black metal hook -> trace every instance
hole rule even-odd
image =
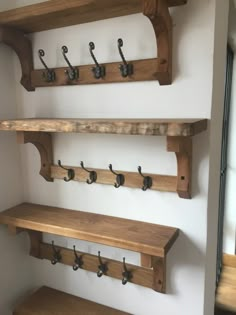
[[[149,176],[144,176],[142,173],[142,169],[140,165],[138,168],[138,170],[139,174],[144,178],[143,183],[143,185],[142,190],[145,191],[146,191],[146,190],[151,188],[153,183],[152,182],[152,178]]]
[[[74,179],[75,175],[75,173],[73,169],[68,169],[62,166],[61,162],[59,159],[58,162],[59,167],[60,167],[68,172],[68,178],[64,177],[64,181],[67,182],[68,182]]]
[[[61,261],[62,257],[60,251],[60,249],[56,249],[54,245],[54,241],[52,241],[53,257],[51,261],[52,266],[53,265],[57,265],[56,264]]]
[[[81,268],[83,264],[82,255],[80,256],[79,257],[76,251],[76,246],[73,246],[74,249],[75,261],[74,260],[75,264],[73,266],[73,270],[76,271],[80,268]]]
[[[128,64],[124,56],[123,52],[121,48],[123,47],[123,41],[120,37],[120,39],[118,39],[118,47],[119,53],[123,62],[124,63],[119,66],[119,67],[122,77],[126,77],[132,75],[134,71],[133,70],[133,64],[129,63]]]
[[[125,256],[123,259],[123,269],[122,276],[123,276],[122,280],[122,284],[125,285],[132,279],[132,272],[128,270],[125,262]]]
[[[42,63],[46,70],[46,74],[44,71],[43,73],[43,77],[46,82],[51,82],[55,81],[56,77],[55,71],[53,69],[49,69],[42,57],[46,56],[45,55],[45,53],[43,49],[39,49],[38,51],[38,55],[40,59],[41,63]]]
[[[94,77],[97,79],[99,79],[105,77],[105,66],[100,65],[97,60],[93,52],[93,51],[95,48],[95,44],[92,42],[89,43],[89,48],[91,56],[96,66],[92,68],[92,72],[94,73]]]
[[[86,167],[85,169],[84,164],[82,160],[80,164],[82,168],[82,169],[86,170],[85,171],[89,173],[89,179],[86,180],[87,184],[91,184],[96,182],[97,178],[97,174],[96,171],[89,171]]]
[[[98,257],[99,263],[97,275],[99,278],[106,274],[108,270],[107,264],[102,262],[101,256],[100,255],[100,251],[98,251]]]
[[[109,164],[109,168],[111,172],[115,175],[116,175],[116,183],[114,185],[115,188],[119,188],[120,186],[124,185],[125,181],[125,176],[123,174],[119,174],[115,172],[114,171],[112,168],[112,164]]]
[[[68,78],[70,81],[77,80],[79,76],[78,69],[73,67],[70,62],[66,55],[68,53],[68,49],[66,45],[62,46],[62,53],[64,58],[66,62],[69,67],[69,69],[67,70],[65,70],[66,75],[67,73]]]

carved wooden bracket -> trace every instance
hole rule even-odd
[[[23,32],[20,31],[12,28],[1,26],[0,27],[0,41],[9,46],[14,50],[19,58],[21,66],[22,72],[21,84],[24,86],[27,91],[32,91],[36,90],[32,87],[31,82],[31,72],[33,69],[33,62],[32,51],[31,40],[27,39]]]
[[[32,143],[38,150],[40,154],[41,160],[41,164],[40,175],[44,177],[46,181],[52,182],[53,180],[51,176],[51,165],[53,161],[52,140],[51,135],[47,133],[43,132],[17,132],[17,139],[19,144],[21,144]]]
[[[177,160],[177,192],[180,198],[191,199],[191,176],[192,170],[191,172],[192,166],[192,138],[190,137],[167,137],[167,150],[170,152],[175,152]]]
[[[169,11],[168,4],[166,0],[145,0],[143,4],[143,14],[149,18],[153,26],[156,37],[158,54],[158,58],[157,60],[164,69],[165,70],[158,74],[158,78],[160,85],[164,85],[171,84],[172,80],[172,22],[171,17]]]

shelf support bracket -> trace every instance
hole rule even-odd
[[[153,275],[153,290],[158,291],[156,292],[166,293],[166,261],[165,257],[152,257]]]
[[[192,162],[192,138],[190,137],[176,137],[168,136],[167,139],[167,151],[170,152],[175,152],[177,160],[177,192],[180,198],[191,199],[191,184]]]
[[[38,150],[40,154],[41,161],[41,165],[40,174],[46,181],[52,182],[54,180],[51,176],[51,166],[53,162],[53,161],[52,139],[50,134],[43,132],[17,132],[17,140],[19,144],[23,144],[30,143],[34,145]]]
[[[33,91],[36,89],[32,87],[31,80],[31,72],[33,69],[33,64],[32,47],[31,42],[24,34],[24,33],[18,30],[12,28],[1,26],[0,27],[0,44],[1,42],[11,47],[15,52],[19,58],[21,66],[22,72],[21,84],[22,84],[27,91]]]
[[[153,26],[156,38],[158,54],[158,60],[157,58],[158,63],[157,67],[159,71],[157,70],[156,76],[159,81],[160,85],[167,85],[172,83],[172,20],[169,11],[168,4],[166,0],[145,0],[143,3],[143,13],[151,22]]]

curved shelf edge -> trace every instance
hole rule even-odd
[[[156,74],[158,82],[162,85],[168,85],[172,83],[172,20],[170,15],[169,10],[168,4],[166,0],[152,1],[154,0],[145,0],[143,6],[143,14],[150,20],[155,32],[156,40],[157,44],[158,56],[157,60],[160,65],[165,65],[165,72],[161,72]]]
[[[31,41],[25,36],[23,32],[20,31],[15,29],[3,26],[0,26],[0,42],[1,42],[7,45],[13,49],[17,55],[20,61],[22,72],[21,84],[22,84],[24,88],[28,91],[33,91],[36,89],[32,87],[31,80],[31,72],[33,69],[33,65],[32,48]]]

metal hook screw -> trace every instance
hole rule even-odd
[[[62,257],[60,253],[60,249],[56,249],[54,245],[54,241],[52,241],[53,257],[51,261],[52,266],[53,265],[57,265],[56,264],[61,261]]]
[[[123,278],[122,279],[122,284],[125,285],[132,279],[132,275],[131,271],[128,270],[125,262],[125,256],[123,259],[123,270],[124,270],[122,274]]]
[[[94,77],[97,79],[99,79],[105,77],[105,66],[101,66],[98,62],[93,52],[93,51],[95,48],[95,44],[92,42],[89,43],[89,48],[91,56],[96,66],[92,68],[92,72],[94,73]]]
[[[146,190],[151,188],[153,183],[152,182],[152,178],[149,176],[144,176],[142,173],[142,169],[140,165],[138,168],[138,170],[139,174],[144,178],[143,183],[143,185],[142,190],[145,191],[146,191]]]
[[[80,256],[79,257],[76,251],[76,247],[74,246],[72,247],[74,248],[75,262],[74,260],[75,264],[73,266],[73,270],[76,271],[80,268],[82,267],[83,263],[82,259],[82,255]]]
[[[78,69],[73,67],[70,62],[66,55],[68,53],[68,49],[66,45],[62,46],[62,53],[65,60],[69,67],[69,70],[65,70],[65,72],[68,76],[68,78],[70,81],[77,80],[79,75],[78,73]]]
[[[123,62],[123,64],[119,66],[119,67],[122,77],[126,77],[132,75],[134,71],[133,68],[133,64],[129,63],[128,64],[124,56],[123,52],[121,48],[123,47],[123,41],[120,37],[120,39],[118,39],[118,47],[119,53]]]
[[[61,162],[59,159],[58,162],[59,167],[60,167],[68,172],[68,178],[64,177],[64,181],[67,182],[68,182],[74,179],[75,175],[75,173],[73,169],[68,169],[62,166]]]
[[[123,174],[119,174],[113,171],[112,166],[112,164],[109,164],[109,168],[111,172],[115,175],[116,175],[116,183],[114,185],[115,188],[119,188],[120,186],[124,185],[125,181],[125,176]]]
[[[80,164],[82,168],[82,169],[86,170],[85,171],[89,173],[89,179],[86,180],[87,184],[91,184],[96,182],[97,178],[97,174],[96,171],[89,171],[86,167],[85,169],[84,164],[82,160]]]
[[[38,51],[38,55],[40,59],[41,63],[42,63],[46,70],[46,74],[44,71],[43,73],[43,77],[46,82],[51,82],[55,81],[56,77],[55,71],[51,69],[49,69],[42,57],[46,56],[45,55],[45,53],[43,49],[39,49]]]
[[[100,251],[98,251],[98,257],[99,263],[97,275],[99,278],[103,276],[103,275],[107,273],[108,269],[107,264],[102,262],[101,256],[100,255]]]

